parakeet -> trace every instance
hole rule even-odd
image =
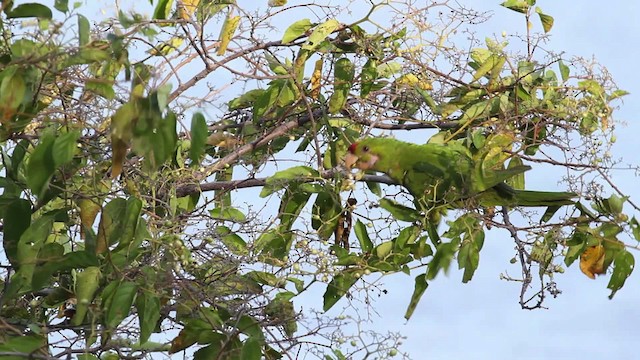
[[[347,168],[357,167],[362,170],[371,170],[384,173],[410,192],[418,209],[427,213],[436,207],[453,208],[461,208],[471,206],[491,207],[496,206],[536,206],[556,207],[575,203],[571,200],[577,195],[570,192],[551,192],[515,190],[504,181],[531,168],[523,165],[505,169],[503,164],[487,169],[474,160],[469,150],[463,144],[454,141],[444,144],[430,144],[419,145],[388,138],[367,138],[350,145],[345,161]]]

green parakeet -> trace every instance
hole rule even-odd
[[[502,163],[488,168],[474,160],[469,150],[459,142],[450,142],[446,144],[431,144],[417,145],[389,138],[367,138],[350,145],[345,161],[348,168],[356,167],[362,170],[371,170],[384,173],[408,190],[414,198],[414,202],[419,209],[428,213],[437,207],[452,208],[460,208],[468,206],[481,206],[485,207],[502,206],[534,206],[556,207],[575,203],[571,200],[577,195],[570,192],[551,192],[516,190],[503,181],[528,170],[529,166],[523,165],[505,169]]]

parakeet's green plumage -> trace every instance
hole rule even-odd
[[[569,192],[551,192],[516,190],[505,183],[507,179],[529,170],[530,166],[518,166],[506,169],[500,164],[488,169],[475,162],[469,150],[457,141],[444,144],[429,144],[419,145],[388,138],[367,138],[352,144],[347,155],[347,165],[357,167],[364,170],[372,170],[384,173],[403,186],[413,195],[416,206],[420,209],[427,212],[436,207],[441,206],[459,208],[471,205],[487,207],[498,206],[539,206],[556,207],[574,203],[571,199],[577,195]]]

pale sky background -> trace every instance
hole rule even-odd
[[[520,267],[508,264],[514,253],[514,244],[504,231],[488,231],[477,272],[469,284],[461,284],[461,273],[455,270],[455,263],[448,276],[439,276],[429,287],[411,320],[407,322],[403,318],[413,287],[413,276],[397,275],[386,278],[388,294],[377,299],[374,306],[380,314],[370,326],[380,332],[397,331],[409,337],[400,349],[415,359],[577,359],[638,359],[636,319],[640,319],[640,274],[634,273],[612,301],[608,300],[609,291],[606,287],[609,275],[592,281],[580,272],[576,264],[555,279],[563,293],[556,299],[547,298],[548,310],[525,311],[518,304],[519,284],[499,280],[499,274],[507,271],[516,276]],[[640,113],[640,77],[635,65],[640,57],[640,20],[640,2],[619,0],[607,2],[589,1],[572,2],[547,0],[538,2],[544,11],[556,19],[547,48],[585,57],[594,56],[609,69],[620,88],[631,92],[614,116],[615,120],[627,122],[626,126],[617,125],[618,140],[613,149],[613,157],[622,157],[631,163],[638,163],[640,125],[636,114]],[[494,15],[490,21],[477,27],[478,37],[523,31],[522,16],[500,7],[497,0],[458,0],[471,8],[493,11]],[[640,202],[640,193],[635,175],[629,171],[618,173],[616,181],[636,202]],[[321,297],[317,303],[304,303],[305,308],[312,306],[321,309]],[[338,313],[343,302],[336,305],[332,311]],[[253,2],[238,0],[239,5]],[[322,286],[318,291],[318,297],[325,290]],[[535,184],[535,179],[528,178],[529,184]],[[535,17],[536,29],[540,29]],[[290,0],[290,5],[298,2]]]

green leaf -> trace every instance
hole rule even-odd
[[[467,108],[462,116],[460,121],[464,123],[470,122],[474,120],[484,116],[488,113],[491,108],[491,104],[489,100],[484,100],[478,102],[471,105]]]
[[[107,79],[102,78],[98,79],[90,79],[86,80],[85,85],[85,90],[87,90],[106,99],[111,100],[115,97],[114,82],[115,81]]]
[[[417,226],[409,226],[409,227],[402,229],[398,235],[394,240],[394,252],[401,252],[410,245],[414,243],[420,233],[420,228]]]
[[[16,66],[11,66],[0,73],[1,79],[2,79],[0,87],[0,109],[3,113],[2,118],[7,120],[15,115],[19,110],[25,99],[25,95],[27,90],[24,77],[21,71]]]
[[[134,241],[138,234],[138,229],[141,219],[141,213],[143,204],[141,200],[135,197],[127,198],[125,211],[117,219],[117,233],[119,237],[118,242],[118,246],[114,249],[114,253],[124,249],[129,253],[137,248],[142,239]]]
[[[358,219],[354,227],[354,231],[357,239],[358,239],[362,251],[366,253],[370,252],[373,248],[373,244],[368,234],[365,224]]]
[[[50,19],[52,18],[52,11],[46,6],[41,4],[35,3],[25,3],[17,6],[9,11],[6,10],[7,18],[17,18],[34,17]]]
[[[435,278],[437,274],[441,271],[447,272],[450,264],[457,249],[458,245],[458,240],[454,240],[448,243],[443,243],[439,244],[433,258],[428,265],[428,271],[426,275],[426,280],[431,280]]]
[[[576,230],[573,234],[571,238],[567,241],[567,245],[569,245],[566,256],[565,257],[564,262],[567,267],[571,265],[583,252],[589,241],[592,237],[584,232]]]
[[[377,67],[376,65],[377,63],[375,59],[369,58],[363,67],[360,74],[360,78],[361,88],[360,97],[365,98],[369,94],[373,87],[375,81],[378,77]],[[424,93],[424,91],[421,92]]]
[[[637,241],[640,241],[640,224],[634,215],[629,222],[630,228],[631,226],[632,233],[634,237]]]
[[[479,263],[479,253],[482,247],[484,240],[484,233],[481,228],[479,229],[470,229],[465,236],[461,246],[460,247],[458,255],[458,264],[460,269],[465,269],[463,276],[462,282],[465,283],[469,282],[472,278]]]
[[[68,7],[68,0],[55,0],[54,3],[54,8],[59,11],[64,13],[68,12],[69,8]]]
[[[312,208],[312,228],[317,231],[319,238],[326,241],[335,231],[338,224],[338,221],[343,209],[335,194],[329,191],[318,193],[316,200]]]
[[[611,214],[616,215],[621,214],[623,209],[624,202],[629,198],[627,197],[620,197],[616,194],[612,194],[607,200],[606,198],[607,206],[607,207]]]
[[[544,32],[547,33],[550,31],[553,26],[554,22],[554,18],[551,16],[543,13],[540,7],[536,7],[535,9],[536,13],[538,13]]]
[[[570,68],[561,60],[559,60],[558,63],[561,76],[563,81],[566,82],[569,78],[570,72]]]
[[[514,11],[521,13],[527,13],[531,5],[530,5],[528,1],[524,0],[507,0],[500,4],[502,6]]]
[[[475,72],[473,77],[473,81],[476,81],[487,74],[487,73],[491,72],[491,74],[499,74],[503,66],[506,61],[506,57],[493,54],[484,62],[480,66]],[[494,77],[492,75],[492,80]]]
[[[626,280],[631,274],[633,270],[635,264],[635,260],[633,256],[629,251],[623,250],[618,253],[614,259],[614,267],[612,275],[609,282],[607,286],[608,289],[612,290],[611,294],[609,295],[609,299],[612,299],[618,290],[623,287]]]
[[[283,288],[285,283],[275,275],[271,273],[267,272],[259,271],[253,270],[255,271],[248,272],[246,275],[248,278],[253,280],[260,284],[267,285],[272,287]]]
[[[154,11],[153,18],[154,19],[158,20],[167,19],[169,16],[173,2],[173,0],[159,0]]]
[[[208,135],[208,130],[205,118],[199,111],[193,115],[191,123],[191,145],[189,151],[189,156],[191,160],[191,166],[194,167],[199,166],[203,156]]]
[[[246,243],[240,236],[235,233],[231,233],[220,238],[221,242],[225,245],[230,252],[236,255],[248,255],[249,252]]]
[[[79,44],[80,46],[84,46],[88,44],[91,40],[90,35],[90,24],[88,20],[84,15],[78,14],[78,34]]]
[[[392,253],[394,246],[394,242],[392,241],[386,241],[374,247],[374,253],[378,259],[385,259],[386,257]]]
[[[381,64],[376,67],[376,71],[378,75],[379,78],[388,78],[402,71],[402,66],[400,63],[393,61],[389,62],[386,62]]]
[[[148,341],[149,338],[156,328],[157,323],[160,318],[160,300],[158,294],[152,292],[148,290],[142,289],[141,290],[136,299],[135,306],[136,306],[140,327],[140,334],[139,343],[143,344]]]
[[[317,26],[312,32],[307,41],[300,47],[304,50],[315,51],[320,45],[332,32],[336,30],[340,27],[340,23],[336,19],[331,19]]]
[[[366,181],[365,183],[367,187],[371,192],[379,197],[382,197],[382,193],[380,184],[378,182]]]
[[[419,219],[420,215],[418,211],[414,209],[400,204],[394,201],[389,199],[384,198],[380,200],[380,206],[384,209],[388,211],[397,220],[409,222],[413,222]]]
[[[295,22],[286,29],[283,37],[281,41],[284,44],[291,42],[299,37],[303,35],[310,29],[314,26],[309,19],[303,19]]]
[[[473,145],[476,149],[481,149],[483,148],[486,141],[486,137],[484,134],[484,129],[477,129],[471,134],[471,138]]]
[[[105,324],[107,327],[112,329],[119,325],[122,320],[129,315],[138,286],[135,282],[123,281],[118,284],[109,300],[109,305],[105,315]]]
[[[513,188],[517,190],[525,190],[525,176],[524,172],[521,172],[506,180],[507,184]],[[524,165],[522,159],[518,156],[513,156],[509,162],[507,169],[512,169],[521,167]]]
[[[607,97],[607,101],[611,101],[620,97],[625,96],[629,94],[629,92],[624,90],[615,90]]]
[[[1,358],[9,360],[29,358],[29,354],[37,354],[39,349],[47,346],[46,338],[41,335],[31,334],[13,337],[9,337],[8,334],[4,334],[3,338],[3,342],[0,346],[0,352],[20,353],[23,356],[9,356],[5,355]]]
[[[71,132],[65,133],[57,137],[54,142],[52,149],[52,154],[54,162],[56,168],[66,164],[72,160],[74,156],[77,151],[77,141],[81,134],[77,131],[73,131]]]
[[[91,266],[76,274],[75,291],[75,296],[77,300],[76,308],[76,312],[73,317],[72,324],[76,326],[82,324],[90,306],[93,301],[95,293],[100,285],[101,272],[98,266]]]
[[[328,103],[328,109],[329,113],[338,113],[344,106],[352,86],[355,72],[355,65],[347,58],[344,57],[337,60],[335,64],[334,79],[334,91],[331,96]]]
[[[96,355],[90,354],[78,354],[76,357],[77,360],[101,360]]]
[[[409,320],[414,312],[422,296],[428,287],[428,283],[426,280],[426,274],[420,274],[415,279],[414,290],[408,307],[404,316],[405,319]]]
[[[34,272],[37,266],[37,260],[38,254],[42,246],[49,235],[53,226],[53,217],[44,215],[35,220],[24,232],[21,236],[17,246],[16,259],[19,266],[18,270],[13,276],[6,293],[9,298],[14,295],[21,292],[32,290],[32,281]]]
[[[246,221],[246,217],[244,213],[237,209],[232,207],[225,207],[223,208],[215,208],[209,211],[211,216],[216,219],[226,220],[236,222],[242,222]]]
[[[260,360],[262,357],[262,348],[263,342],[259,339],[254,338],[256,337],[249,337],[243,344],[240,356],[240,360]]]
[[[328,285],[326,290],[323,296],[324,301],[323,308],[324,311],[328,311],[332,307],[344,296],[351,287],[359,279],[349,272],[343,271],[335,276],[332,280]]]
[[[3,228],[3,242],[5,253],[12,266],[16,268],[19,266],[17,258],[17,251],[20,238],[26,230],[30,227],[32,211],[30,202],[24,199],[12,199],[3,211],[4,215]]]
[[[240,96],[235,98],[228,103],[229,110],[234,110],[246,108],[250,107],[265,93],[265,89],[254,89],[248,91]]]
[[[311,167],[305,166],[296,166],[275,173],[272,177],[267,178],[266,183],[261,192],[260,197],[265,197],[270,195],[273,193],[282,189],[291,182],[297,183],[303,178],[312,178],[319,177],[319,172]]]

